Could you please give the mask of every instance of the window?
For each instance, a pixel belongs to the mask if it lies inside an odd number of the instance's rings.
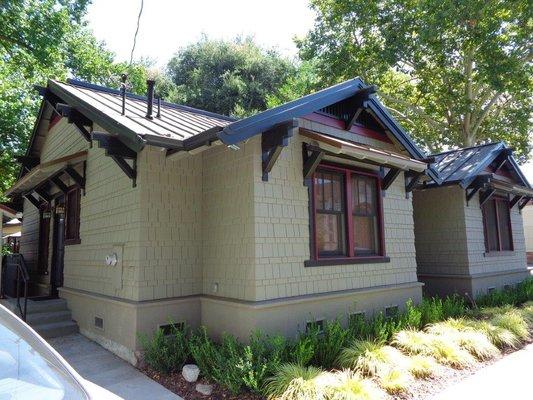
[[[80,243],[79,229],[80,223],[80,196],[81,192],[80,188],[76,186],[70,189],[69,190],[66,195],[65,214],[65,244],[76,244]]]
[[[397,316],[399,312],[399,309],[397,305],[391,305],[393,306],[386,307],[385,310],[385,317],[388,318],[393,318]]]
[[[324,332],[324,320],[317,320],[315,321],[308,321],[306,324],[306,332],[308,333],[315,332],[320,334]]]
[[[509,202],[506,198],[495,197],[483,204],[482,209],[485,238],[485,246],[487,252],[502,251],[513,251]]]
[[[315,173],[313,178],[314,208],[314,250],[315,259],[362,258],[384,256],[381,211],[380,180],[376,174],[331,166],[320,166]]]

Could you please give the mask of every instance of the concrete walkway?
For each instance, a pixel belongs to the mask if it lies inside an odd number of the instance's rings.
[[[184,400],[143,374],[131,365],[92,341],[79,334],[65,336],[47,340],[70,364],[82,377],[102,387],[127,400],[144,400],[148,399],[161,400]]]
[[[470,399],[496,400],[509,399],[516,400],[533,398],[533,390],[531,384],[532,375],[531,368],[533,365],[533,343],[523,349],[507,356],[487,367],[480,370],[473,375],[438,394],[432,400],[447,400]]]

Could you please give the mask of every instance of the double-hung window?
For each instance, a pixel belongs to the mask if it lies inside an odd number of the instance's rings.
[[[374,258],[384,256],[382,211],[381,206],[380,181],[378,174],[358,170],[326,165],[321,165],[314,174],[312,190],[313,196],[313,221],[314,235],[313,240],[314,256],[315,260],[326,259],[341,259]]]
[[[487,252],[508,251],[513,251],[513,244],[511,228],[509,201],[505,198],[497,197],[493,197],[484,203],[482,207],[483,220],[485,239],[485,247]]]

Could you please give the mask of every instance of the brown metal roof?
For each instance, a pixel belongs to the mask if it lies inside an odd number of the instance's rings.
[[[157,102],[154,102],[153,119],[146,118],[147,101],[146,97],[126,93],[126,110],[125,115],[121,114],[122,101],[120,91],[70,79],[67,83],[51,80],[49,86],[53,93],[68,102],[65,97],[74,98],[88,108],[104,117],[107,117],[119,125],[138,135],[149,142],[151,138],[156,138],[179,142],[213,128],[222,128],[236,120],[229,117],[205,111],[166,102],[161,102],[161,110],[160,117],[156,117],[157,109]]]

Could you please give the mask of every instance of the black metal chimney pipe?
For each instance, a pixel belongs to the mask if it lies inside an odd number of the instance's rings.
[[[155,80],[147,80],[147,109],[146,118],[152,119],[153,102],[154,98],[154,92]]]
[[[122,74],[121,79],[121,83],[122,81],[120,88],[121,95],[122,109],[122,115],[125,115],[125,110],[126,90],[126,83],[128,75],[126,74]]]
[[[156,117],[159,118],[161,117],[161,102],[162,100],[160,96],[157,99],[157,112]]]

